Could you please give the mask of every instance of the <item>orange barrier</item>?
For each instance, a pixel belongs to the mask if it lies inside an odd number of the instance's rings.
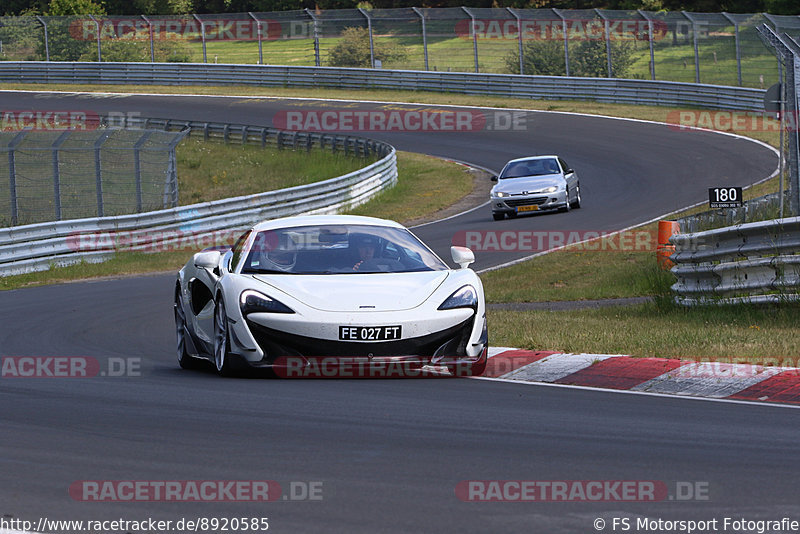
[[[679,223],[672,221],[659,221],[658,228],[658,242],[656,250],[657,262],[662,269],[667,270],[671,268],[674,264],[669,258],[675,251],[675,246],[669,243],[669,238],[675,234],[680,233]]]

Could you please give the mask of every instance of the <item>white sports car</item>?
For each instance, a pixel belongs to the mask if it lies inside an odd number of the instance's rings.
[[[481,280],[467,265],[475,261],[472,250],[451,246],[452,260],[461,267],[453,270],[406,228],[395,222],[368,217],[332,215],[293,217],[262,222],[241,235],[231,249],[199,251],[179,272],[174,294],[178,360],[182,368],[193,367],[202,359],[212,361],[219,373],[225,375],[246,369],[267,368],[279,374],[325,365],[328,376],[345,369],[392,365],[414,370],[428,364],[446,366],[456,375],[481,375],[487,363],[488,343],[484,296]]]

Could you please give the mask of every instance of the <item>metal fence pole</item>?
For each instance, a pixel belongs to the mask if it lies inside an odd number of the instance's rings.
[[[19,145],[30,130],[23,130],[16,135],[10,142],[8,146],[9,150],[9,154],[8,158],[9,162],[9,186],[10,196],[11,218],[11,226],[18,224],[18,201],[16,187],[16,168],[15,151],[17,146]]]
[[[42,17],[37,15],[36,18],[42,25],[44,30],[45,49],[46,55],[46,61],[50,62],[49,44],[48,29],[47,25],[45,21]]]
[[[203,21],[195,14],[192,15],[197,21],[200,25],[203,55],[203,62],[207,64],[206,36],[205,31],[205,25]]]
[[[191,133],[191,126],[186,126],[177,137],[176,135],[168,146],[168,164],[163,203],[163,208],[174,207],[178,205],[179,196],[177,176],[176,147],[178,143]]]
[[[427,38],[426,23],[424,15],[418,8],[412,7],[415,13],[420,17],[421,23],[423,46],[424,60],[425,70],[428,71],[429,69],[428,48],[427,45]]]
[[[648,16],[646,12],[641,9],[636,10],[648,23],[648,39],[649,43],[650,63],[650,71],[651,79],[656,80],[655,73],[654,48],[653,42],[654,38],[654,28],[652,19]]]
[[[320,60],[320,48],[318,28],[318,19],[310,9],[306,8],[305,11],[308,16],[312,19],[313,23],[313,38],[314,44],[315,62],[315,66],[319,67],[321,65]]]
[[[461,9],[470,17],[471,21],[471,31],[473,39],[474,66],[474,71],[478,74],[479,70],[478,49],[476,27],[475,22],[475,18],[468,8],[462,6]]]
[[[607,67],[608,77],[611,78],[613,77],[612,61],[611,51],[610,34],[609,21],[605,15],[599,9],[595,8],[594,11],[600,16],[604,23],[604,36],[606,48],[607,62]]]
[[[152,135],[153,131],[148,131],[143,133],[139,140],[134,144],[134,167],[136,190],[136,195],[137,213],[142,212],[142,189],[141,176],[140,153],[141,147],[149,138]]]
[[[742,75],[741,60],[740,37],[739,32],[739,25],[737,21],[730,16],[727,12],[722,12],[722,15],[729,21],[734,24],[734,35],[736,56],[737,70],[737,75],[738,85],[741,86],[743,85]]]
[[[51,146],[52,152],[53,178],[54,200],[55,216],[56,220],[61,220],[62,215],[61,210],[60,172],[59,167],[59,148],[71,133],[71,130],[64,130]]]
[[[144,15],[140,15],[142,19],[146,21],[148,25],[150,52],[151,62],[155,63],[154,44],[154,34],[152,24],[150,20]]]
[[[259,57],[259,64],[263,64],[262,38],[262,26],[261,22],[256,18],[252,12],[248,12],[248,15],[256,22],[258,43]]]
[[[370,68],[375,68],[374,45],[373,37],[372,20],[370,16],[367,11],[363,8],[358,8],[362,15],[367,19],[369,39],[370,53]]]
[[[102,217],[104,214],[102,177],[101,154],[101,146],[108,138],[112,134],[112,130],[106,130],[97,139],[94,144],[95,173],[96,183],[97,211],[97,217]]]
[[[519,70],[519,74],[522,75],[524,74],[524,58],[523,43],[522,20],[521,18],[512,8],[508,7],[505,9],[514,16],[517,21],[518,37]]]
[[[685,11],[680,12],[690,21],[692,29],[695,63],[695,83],[700,83],[700,70],[699,49],[697,33],[697,25],[695,19],[693,19],[689,13]]]
[[[97,20],[94,16],[90,14],[89,16],[96,26],[97,34],[97,44],[98,58],[98,62],[102,62],[101,39],[99,22]]]
[[[561,13],[558,9],[552,7],[552,11],[561,19],[562,23],[564,44],[565,71],[565,76],[570,76],[570,63],[569,58],[568,35],[567,22],[565,17]]]

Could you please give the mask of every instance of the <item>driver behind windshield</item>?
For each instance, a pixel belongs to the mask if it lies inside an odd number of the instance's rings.
[[[375,253],[378,246],[378,237],[367,235],[358,235],[354,240],[354,244],[358,251],[359,258],[353,267],[353,271],[358,271],[361,266],[366,262],[373,259],[375,257]]]

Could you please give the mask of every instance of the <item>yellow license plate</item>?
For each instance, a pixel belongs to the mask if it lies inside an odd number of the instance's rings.
[[[539,207],[538,205],[530,205],[528,206],[518,206],[517,209],[518,213],[519,212],[538,211]]]

